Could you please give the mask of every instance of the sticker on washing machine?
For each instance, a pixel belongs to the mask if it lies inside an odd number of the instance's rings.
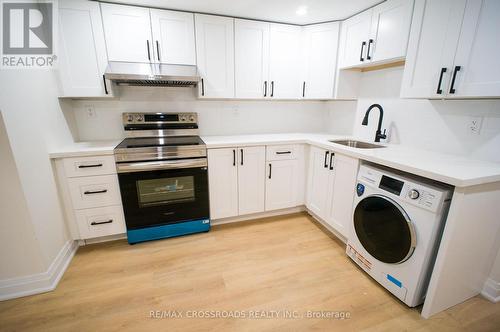
[[[397,279],[391,275],[389,274],[386,275],[386,276],[389,281],[390,281],[400,288],[402,287],[402,282]]]
[[[350,245],[347,246],[348,254],[353,258],[354,258],[357,263],[362,267],[369,271],[371,271],[372,263],[369,261],[362,255]]]

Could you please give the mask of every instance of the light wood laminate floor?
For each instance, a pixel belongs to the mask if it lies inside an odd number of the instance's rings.
[[[348,259],[344,252],[346,247],[304,213],[215,227],[208,233],[146,243],[130,246],[124,240],[92,245],[80,248],[55,291],[8,301],[0,302],[0,331],[201,331],[205,330],[224,331],[303,331],[307,330],[352,331],[498,331],[500,327],[500,304],[492,304],[478,296],[426,320],[420,317],[420,308],[409,309],[387,292]],[[349,312],[350,319],[306,318],[270,318],[266,319],[246,318],[189,318],[185,316],[210,310],[210,314],[252,314],[282,315],[284,311],[293,316],[307,315],[308,311]],[[150,318],[151,311],[175,311],[183,318]]]

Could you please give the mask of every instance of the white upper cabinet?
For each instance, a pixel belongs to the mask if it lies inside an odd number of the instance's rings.
[[[358,65],[363,64],[366,58],[367,44],[369,38],[372,18],[372,8],[342,22],[340,43],[339,56],[339,63],[341,68],[357,66]]]
[[[401,96],[411,98],[457,98],[500,97],[500,70],[495,55],[500,52],[498,33],[500,26],[500,2],[493,0],[417,0],[414,14],[407,59],[402,82]]]
[[[270,24],[265,22],[251,21],[247,20],[235,19],[235,98],[264,98],[269,96],[269,82],[268,78],[269,66],[269,44]]]
[[[302,98],[302,79],[303,75],[301,37],[301,27],[281,24],[270,24],[270,43],[269,78],[270,82],[269,91],[270,98],[293,99]]]
[[[385,63],[391,62],[403,59],[406,55],[409,34],[413,9],[413,0],[389,0],[379,5],[372,8],[342,22],[341,39],[341,45],[339,51],[340,68],[359,67],[368,66],[372,64]]]
[[[100,12],[99,3],[80,0],[59,1],[60,49],[60,74],[63,96],[72,97],[94,97],[111,96],[111,82],[104,80],[104,74],[107,64],[107,60],[104,36]]]
[[[339,22],[321,24],[308,26],[304,28],[304,45],[305,75],[302,89],[302,96],[306,99],[329,99],[333,98],[338,46],[339,32]]]
[[[450,73],[456,48],[460,34],[460,29],[465,7],[466,0],[417,0],[415,6],[404,73],[401,92],[401,97],[418,98],[441,98],[445,93],[451,77]]]
[[[157,62],[175,64],[196,65],[195,45],[194,18],[193,13],[180,12],[174,11],[151,9],[151,26],[152,30],[154,53],[153,59]]]
[[[196,44],[197,64],[202,80],[199,85],[199,98],[234,98],[234,19],[232,18],[209,15],[195,14],[195,26]]]
[[[498,63],[498,54],[500,54],[500,40],[499,36],[500,28],[500,1],[496,0],[484,0],[480,1],[467,1],[465,13],[462,25],[462,29],[452,70],[452,75],[456,73],[456,79],[453,86],[449,86],[448,91],[449,97],[496,97],[500,96],[500,66]]]
[[[153,47],[151,37],[150,12],[148,8],[101,3],[102,15],[109,61],[140,62],[148,62],[153,61]]]
[[[372,25],[370,31],[370,36],[367,47],[367,60],[374,62],[386,62],[397,59],[401,59],[406,56],[408,41],[413,10],[413,0],[394,0],[387,1],[373,8],[372,21]]]

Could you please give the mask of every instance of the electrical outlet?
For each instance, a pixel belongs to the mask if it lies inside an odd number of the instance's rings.
[[[86,115],[88,119],[92,119],[97,117],[97,114],[93,105],[85,105],[84,107],[86,114]]]
[[[468,126],[468,132],[471,134],[479,135],[480,133],[483,120],[483,118],[481,117],[472,117],[469,119]]]

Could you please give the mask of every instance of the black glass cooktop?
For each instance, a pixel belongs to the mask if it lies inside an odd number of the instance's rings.
[[[206,145],[199,136],[178,136],[176,137],[160,137],[138,138],[127,138],[122,141],[115,149],[140,148],[154,147],[165,146],[183,146],[202,145]]]

